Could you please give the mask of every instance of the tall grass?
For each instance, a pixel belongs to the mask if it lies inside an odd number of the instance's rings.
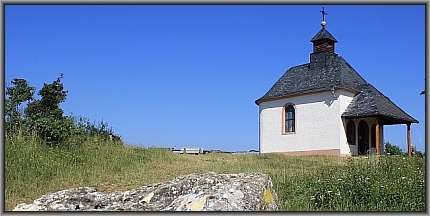
[[[286,196],[286,200],[293,200],[292,202],[285,205],[285,209],[295,210],[296,209],[316,211],[425,211],[426,207],[425,202],[425,172],[424,159],[419,157],[409,158],[398,156],[385,156],[377,157],[370,157],[348,158],[344,166],[339,167],[335,169],[322,169],[316,176],[308,176],[296,185],[297,189],[293,193]],[[294,202],[299,199],[301,202]]]
[[[286,156],[275,154],[249,155],[216,154],[194,155],[177,155],[162,149],[123,146],[106,140],[89,139],[79,146],[71,148],[54,148],[46,146],[34,136],[12,136],[5,140],[5,210],[11,210],[21,202],[30,203],[41,195],[55,192],[60,190],[82,186],[93,186],[106,193],[121,190],[127,190],[152,183],[170,180],[180,175],[212,171],[219,173],[259,172],[266,173],[272,178],[275,189],[281,202],[281,209],[289,211],[417,211],[425,211],[425,164],[423,158],[406,158],[390,156],[363,158],[346,158],[331,156]]]

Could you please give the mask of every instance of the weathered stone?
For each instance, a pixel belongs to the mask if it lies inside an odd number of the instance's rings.
[[[213,172],[209,172],[204,174],[194,174],[178,177],[170,181],[145,186],[123,192],[119,191],[108,194],[100,193],[96,188],[88,187],[81,187],[67,190],[63,190],[49,195],[45,195],[35,200],[33,204],[20,204],[12,211],[274,211],[279,210],[279,201],[276,193],[273,189],[271,180],[268,175],[259,173],[221,174],[217,174]]]

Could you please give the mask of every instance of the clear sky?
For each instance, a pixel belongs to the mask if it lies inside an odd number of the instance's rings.
[[[310,40],[321,28],[322,15],[319,11],[325,6],[327,29],[337,40],[336,50],[360,75],[406,112],[421,123],[411,125],[412,143],[419,150],[424,151],[425,139],[425,96],[419,94],[425,87],[425,5],[359,5],[189,5],[31,5],[5,5],[5,82],[9,84],[13,78],[24,78],[39,91],[44,83],[52,83],[62,72],[64,76],[62,81],[68,93],[66,101],[60,105],[66,115],[83,116],[94,122],[105,121],[128,144],[135,145],[183,148],[188,147],[198,147],[231,151],[258,149],[259,113],[255,100],[264,95],[288,68],[309,62],[309,55],[312,51]],[[384,126],[385,140],[406,150],[406,125]]]

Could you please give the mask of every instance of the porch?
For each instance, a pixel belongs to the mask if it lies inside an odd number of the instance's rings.
[[[405,124],[406,126],[407,148],[408,155],[412,156],[411,135],[410,129],[411,123],[419,123],[417,122],[402,121],[398,119],[389,118],[377,116],[372,117],[348,118],[343,118],[345,127],[344,126],[348,144],[352,156],[359,155],[375,154],[377,155],[384,154],[384,125]]]

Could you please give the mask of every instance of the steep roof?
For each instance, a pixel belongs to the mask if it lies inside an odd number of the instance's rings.
[[[381,124],[393,124],[418,123],[418,121],[406,113],[375,88],[364,80],[343,58],[332,52],[324,51],[311,53],[309,63],[296,66],[289,68],[269,90],[265,95],[255,101],[258,106],[262,102],[280,99],[296,95],[340,88],[352,91],[356,93],[352,101],[342,115],[344,118],[353,118],[374,116],[380,118]],[[323,27],[311,40],[311,42],[320,40],[329,39],[335,42],[337,40]]]
[[[263,101],[299,94],[316,92],[323,90],[329,90],[332,88],[343,88],[352,90],[357,92],[361,91],[360,85],[367,83],[343,58],[338,56],[335,54],[326,54],[328,55],[332,55],[333,59],[326,67],[319,67],[311,68],[310,63],[297,66],[288,69],[263,97],[259,98],[256,102],[258,104]]]
[[[326,39],[333,40],[331,41],[337,42],[337,41],[325,28],[324,26],[310,41],[310,42],[314,42],[319,40]]]
[[[406,113],[400,108],[396,105],[387,97],[370,84],[368,82],[362,86],[362,91],[355,96],[341,117],[350,118],[373,116],[379,117],[379,123],[386,125],[395,124],[418,123],[418,121]]]

